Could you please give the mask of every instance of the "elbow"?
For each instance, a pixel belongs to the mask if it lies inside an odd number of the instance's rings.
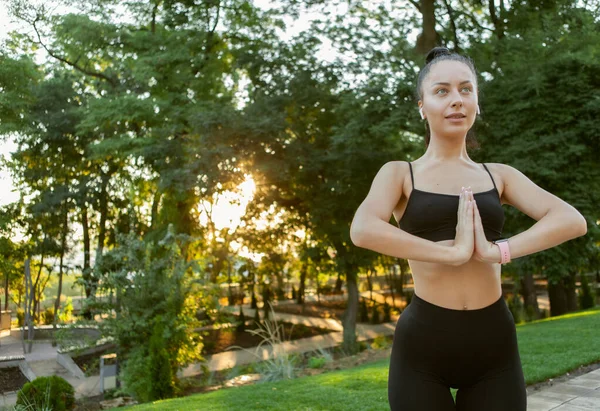
[[[363,230],[361,229],[361,225],[355,220],[354,220],[351,225],[350,230],[350,238],[353,244],[358,247],[362,247],[363,234]]]
[[[581,214],[577,226],[579,227],[578,236],[585,236],[587,233],[587,220]]]

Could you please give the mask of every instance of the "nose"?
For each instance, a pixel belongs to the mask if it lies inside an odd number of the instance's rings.
[[[463,101],[459,94],[457,97],[455,97],[453,101],[451,106],[454,108],[457,107],[462,107],[463,105]]]

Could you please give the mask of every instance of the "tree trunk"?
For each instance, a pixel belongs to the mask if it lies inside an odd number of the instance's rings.
[[[235,304],[233,297],[232,289],[231,272],[231,263],[229,259],[230,258],[227,258],[228,270],[228,278],[227,283],[228,281],[228,302],[230,306],[234,306]]]
[[[548,285],[548,290],[550,305],[550,316],[558,316],[567,313],[568,311],[567,292],[564,283],[564,279],[562,279],[556,284],[552,284],[549,280]]]
[[[420,8],[422,15],[422,32],[418,36],[416,44],[416,48],[417,52],[424,55],[425,54],[434,47],[439,44],[439,36],[435,29],[436,24],[435,11],[435,0],[421,0],[420,4],[421,4]]]
[[[298,291],[297,300],[297,304],[303,304],[304,302],[305,284],[308,270],[307,263],[303,261],[301,269],[300,282],[300,283]]]
[[[5,279],[5,285],[4,289],[5,293],[4,310],[7,311],[8,311],[9,303],[9,275],[8,271],[7,271]]]
[[[343,281],[341,277],[341,273],[338,272],[338,273],[335,285],[335,292],[339,294],[340,293],[342,292]]]
[[[396,272],[396,266],[394,263],[391,267],[391,271],[386,272],[386,279],[391,292],[392,300],[392,304],[394,308],[396,306],[395,301],[395,292],[394,281],[397,277]]]
[[[535,319],[540,318],[539,305],[538,307],[537,296],[532,272],[528,272],[522,276],[520,281],[521,283],[520,292],[523,297],[525,311],[529,306],[535,314]]]
[[[368,289],[370,293],[370,299],[373,300],[373,290],[372,277],[373,275],[370,268],[368,269],[367,270],[367,283]]]
[[[53,344],[55,344],[56,338],[57,321],[58,315],[58,310],[60,306],[60,298],[62,293],[63,273],[63,265],[66,246],[66,242],[68,231],[68,214],[66,210],[65,211],[64,216],[62,237],[61,238],[60,264],[59,269],[59,279],[57,295],[54,306],[54,310],[53,327],[54,331],[53,336]]]
[[[158,188],[157,189],[153,197],[153,199],[151,211],[151,224],[150,229],[151,231],[156,229],[158,222],[158,209],[161,197],[161,193]]]
[[[92,298],[92,276],[90,259],[91,257],[91,245],[89,229],[88,211],[87,206],[84,201],[81,212],[81,216],[83,233],[83,240],[84,252],[82,276],[84,281],[84,287],[86,299]],[[82,310],[82,315],[86,320],[91,320],[92,318],[90,310],[87,307]]]
[[[402,259],[399,259],[400,272],[399,287],[397,290],[399,294],[400,295],[404,295],[404,291],[405,273],[407,272],[406,265],[406,260]]]
[[[569,312],[576,311],[579,309],[577,298],[576,289],[576,272],[574,271],[569,272],[569,276],[565,278],[565,282],[567,299],[567,307]]]
[[[351,272],[351,267],[346,267],[346,273],[348,296],[348,300],[347,307],[343,315],[342,321],[343,325],[343,342],[342,347],[347,353],[354,354],[358,353],[358,346],[356,334],[356,319],[358,311],[358,302],[359,302],[356,272]]]

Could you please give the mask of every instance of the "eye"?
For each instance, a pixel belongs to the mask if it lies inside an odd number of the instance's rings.
[[[468,92],[472,92],[472,89],[469,87],[463,87],[462,90],[467,90]]]
[[[439,88],[436,92],[436,94],[441,94],[438,92],[443,91],[448,91],[446,89],[442,88],[440,90]]]

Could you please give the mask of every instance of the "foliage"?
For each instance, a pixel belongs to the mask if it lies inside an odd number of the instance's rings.
[[[508,298],[508,307],[513,317],[515,324],[520,324],[523,320],[525,315],[524,310],[524,306],[521,295],[514,293]]]
[[[383,320],[382,320],[384,323],[391,322],[391,308],[390,303],[389,305],[387,301],[385,301],[383,307]]]
[[[271,356],[267,360],[259,362],[256,366],[256,371],[261,374],[261,382],[275,381],[283,379],[294,379],[300,362],[300,357],[286,352],[282,343],[285,341],[285,335],[283,331],[283,325],[279,325],[275,317],[275,313],[270,303],[269,306],[271,312],[270,317],[272,320],[265,319],[256,330],[245,330],[250,333],[259,336],[262,340],[256,348],[254,352],[239,346],[230,346],[226,350],[239,348],[254,355],[259,361],[263,359],[262,350],[263,343],[270,345]],[[290,336],[293,329],[293,325],[290,331]]]
[[[380,316],[378,306],[374,301],[371,308],[372,313],[371,314],[371,323],[374,324],[379,324],[380,322]]]
[[[153,399],[155,395],[164,396],[169,389],[159,385],[164,383],[167,387],[175,384],[177,371],[195,361],[201,361],[202,335],[193,331],[199,324],[195,314],[197,304],[202,304],[207,295],[200,286],[202,282],[197,279],[192,262],[188,263],[181,256],[181,248],[187,240],[169,230],[161,241],[154,243],[135,238],[133,233],[118,236],[118,245],[104,256],[102,264],[106,274],[99,289],[108,294],[112,292],[117,297],[112,301],[97,301],[93,309],[105,313],[106,317],[98,326],[104,338],[111,338],[118,344],[119,356],[126,362],[124,373],[133,393],[140,399]],[[136,380],[141,370],[154,370],[144,374],[151,383],[143,384]],[[165,370],[165,360],[168,364],[169,372]],[[171,375],[166,381],[158,381]]]
[[[17,405],[28,406],[32,406],[36,409],[46,409],[56,411],[65,411],[74,409],[75,405],[75,393],[74,389],[64,378],[57,376],[50,376],[46,377],[39,377],[30,382],[26,383],[17,395]]]
[[[238,324],[236,328],[237,333],[238,332],[242,332],[245,330],[246,324],[246,318],[244,314],[242,306],[240,305],[239,323]]]
[[[48,307],[43,311],[42,316],[42,324],[47,325],[49,325],[53,324],[54,316],[54,308],[52,307]]]
[[[174,384],[170,360],[166,347],[163,330],[161,323],[157,322],[154,327],[153,333],[150,339],[149,346],[149,355],[148,360],[149,368],[147,372],[151,376],[150,395],[150,400],[169,398],[174,395]]]

